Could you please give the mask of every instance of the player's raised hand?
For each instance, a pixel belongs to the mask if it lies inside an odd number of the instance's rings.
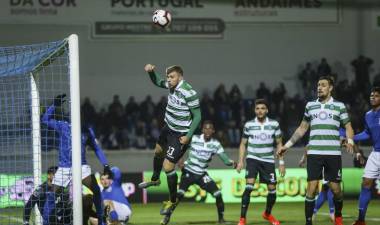
[[[190,138],[189,138],[186,136],[181,136],[179,139],[180,143],[183,145],[185,145],[189,143],[190,142]]]
[[[240,173],[244,166],[244,163],[240,161],[237,163],[236,169],[238,173]]]
[[[66,94],[60,94],[62,95],[57,95],[54,99],[54,106],[58,107],[62,105],[66,100],[66,98],[65,100]]]
[[[284,156],[288,149],[289,148],[287,148],[284,146],[283,146],[279,148],[278,149],[276,153],[277,157],[281,157]]]
[[[146,64],[144,68],[145,71],[148,72],[152,72],[155,68],[155,66],[151,64]]]

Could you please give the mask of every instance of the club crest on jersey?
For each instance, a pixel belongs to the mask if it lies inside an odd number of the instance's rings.
[[[332,113],[328,113],[324,111],[322,111],[317,114],[312,114],[312,117],[315,118],[319,118],[321,120],[331,119],[333,118],[333,114]]]
[[[169,101],[174,104],[180,105],[181,103],[179,99],[171,95],[169,97]]]

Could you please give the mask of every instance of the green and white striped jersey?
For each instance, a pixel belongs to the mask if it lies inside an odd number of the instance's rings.
[[[224,153],[224,149],[218,140],[213,138],[206,142],[203,134],[201,135],[193,135],[189,149],[189,154],[187,159],[185,162],[185,169],[193,173],[201,175],[205,173],[208,166],[208,164],[211,160],[214,154],[219,154]]]
[[[310,126],[310,134],[307,154],[328,155],[341,155],[339,128],[345,125],[350,122],[347,111],[345,105],[341,102],[335,100],[331,97],[329,101],[323,104],[317,100],[308,102],[306,106],[304,115],[303,120],[309,122]]]
[[[244,128],[243,133],[243,137],[248,139],[247,146],[247,158],[249,158],[267,162],[274,163],[274,147],[276,143],[275,139],[281,137],[281,131],[278,122],[267,117],[264,122],[265,123],[260,123],[257,118],[253,120],[246,122]]]
[[[192,116],[190,110],[191,109],[200,107],[200,103],[196,92],[189,83],[183,80],[182,79],[173,92],[169,92],[168,99],[165,116],[165,121],[169,127],[171,129],[175,131],[184,133],[189,131],[190,126],[192,122]]]

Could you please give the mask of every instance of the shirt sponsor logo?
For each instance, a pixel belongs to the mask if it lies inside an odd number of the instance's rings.
[[[328,113],[324,111],[322,111],[317,114],[312,114],[312,118],[314,119],[319,118],[320,120],[324,120],[331,119],[333,118],[333,114],[332,113]]]
[[[252,139],[255,139],[263,141],[273,138],[271,137],[273,136],[265,133],[261,133],[257,135],[252,135],[252,137],[251,135]]]

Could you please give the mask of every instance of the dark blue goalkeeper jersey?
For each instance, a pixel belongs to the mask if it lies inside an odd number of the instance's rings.
[[[58,166],[61,167],[68,168],[72,166],[72,160],[71,137],[71,124],[67,121],[54,119],[55,106],[53,105],[48,108],[48,109],[44,114],[42,118],[42,122],[50,128],[54,129],[58,134],[58,144],[59,158],[59,162]],[[87,129],[89,132],[82,132],[81,137],[81,147],[82,165],[87,164],[85,152],[86,152],[86,146],[88,145],[92,147],[96,155],[100,162],[104,165],[108,163],[104,154],[102,150],[98,144],[96,138],[90,134],[91,130],[93,132],[92,128]]]
[[[359,141],[371,139],[372,141],[373,146],[373,150],[377,152],[380,152],[380,110],[377,111],[371,110],[366,113],[365,118],[365,124],[364,122],[365,130],[360,133],[355,135],[354,137],[354,141]]]

